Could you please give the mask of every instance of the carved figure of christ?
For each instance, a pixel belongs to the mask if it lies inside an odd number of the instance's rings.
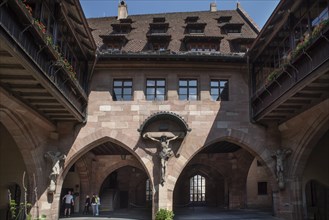
[[[165,180],[164,181],[166,167],[166,163],[169,158],[173,155],[172,149],[169,146],[170,141],[172,141],[178,138],[182,138],[184,137],[184,133],[182,132],[146,132],[143,136],[144,139],[150,139],[152,140],[160,143],[162,148],[161,153],[160,151],[159,155],[161,159],[161,182],[162,184]]]

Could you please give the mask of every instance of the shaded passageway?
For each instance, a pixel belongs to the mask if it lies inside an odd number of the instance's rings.
[[[251,210],[247,209],[243,210],[220,210],[216,208],[204,207],[195,207],[193,208],[181,208],[177,209],[175,215],[174,220],[215,220],[219,219],[224,220],[236,220],[240,219],[247,220],[257,220],[255,219],[264,220],[283,220],[272,216],[268,210]],[[87,216],[77,215],[73,217],[64,219],[85,220],[140,220],[150,220],[151,218],[149,215],[147,210],[143,209],[123,209],[118,211],[112,212],[104,212],[98,217]]]

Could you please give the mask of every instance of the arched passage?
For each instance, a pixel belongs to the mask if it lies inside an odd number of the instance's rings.
[[[139,170],[142,175],[146,177],[145,179],[150,179],[144,164],[136,152],[131,149],[136,146],[129,137],[110,134],[110,136],[104,136],[97,139],[97,135],[103,135],[104,130],[101,134],[97,133],[93,134],[91,138],[87,136],[82,141],[81,139],[76,142],[68,154],[68,158],[66,162],[62,177],[58,183],[58,187],[66,190],[71,189],[75,191],[78,185],[78,192],[74,192],[74,194],[79,196],[79,203],[84,205],[85,195],[99,194],[101,197],[103,214],[112,209],[105,204],[113,204],[113,195],[109,195],[106,188],[102,185],[108,176],[116,170],[129,165]],[[69,172],[74,172],[80,178],[75,178],[79,183],[69,183],[65,179],[73,174]],[[79,210],[74,210],[77,212],[83,212],[83,208],[81,205]],[[128,205],[132,204],[136,201],[132,200],[128,201]],[[118,140],[114,138],[120,137],[123,139]],[[73,171],[72,167],[76,167]],[[62,191],[62,195],[66,193]],[[151,216],[151,208],[149,213]],[[125,144],[130,144],[129,147]],[[86,145],[83,147],[82,143]]]
[[[7,109],[0,106],[0,140],[1,155],[0,159],[1,163],[0,172],[0,195],[8,195],[8,188],[11,192],[11,196],[16,202],[18,204],[23,201],[24,194],[20,192],[23,188],[22,183],[23,173],[26,172],[25,181],[29,191],[32,189],[33,174],[37,174],[37,170],[36,168],[40,161],[32,156],[34,150],[36,146],[32,136],[29,131],[28,126],[24,124],[23,120],[16,114]],[[3,196],[0,200],[0,219],[6,219],[8,208],[8,203],[7,196]],[[28,200],[34,203],[37,198],[32,198],[31,193],[28,197]],[[41,186],[39,190],[42,190]]]
[[[184,210],[196,205],[191,195],[191,191],[194,190],[190,180],[195,175],[200,175],[205,177],[205,201],[197,205],[203,205],[206,209],[211,208],[216,210],[235,209],[248,208],[247,199],[248,194],[246,185],[247,183],[247,178],[250,173],[251,164],[257,157],[264,165],[266,176],[270,190],[266,192],[271,198],[272,185],[276,185],[275,181],[270,170],[263,159],[253,151],[249,152],[244,144],[239,144],[231,138],[221,138],[201,148],[191,159],[184,168],[176,183],[174,191],[174,209],[176,213],[184,213]],[[257,189],[257,181],[255,186],[252,187]],[[257,172],[251,175],[257,176]]]

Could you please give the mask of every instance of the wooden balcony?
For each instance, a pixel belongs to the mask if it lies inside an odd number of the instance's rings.
[[[84,89],[76,78],[62,65],[57,65],[60,60],[60,56],[53,46],[47,42],[46,36],[38,26],[35,21],[27,11],[22,7],[22,3],[18,1],[11,1],[11,11],[4,4],[0,8],[0,86],[6,90],[16,98],[23,102],[38,112],[52,122],[61,121],[73,121],[84,122],[86,115],[85,111],[88,99]]]
[[[281,123],[308,109],[324,100],[329,98],[329,27],[326,27],[317,38],[313,39],[310,45],[305,48],[296,56],[278,70],[276,75],[271,82],[265,84],[252,95],[251,100],[251,104],[252,116],[255,121],[260,122],[274,121]]]

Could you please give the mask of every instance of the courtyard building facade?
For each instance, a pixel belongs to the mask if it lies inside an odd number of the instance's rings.
[[[79,1],[12,1],[0,3],[1,43],[0,48],[0,106],[1,166],[0,195],[9,195],[18,204],[23,201],[26,187],[28,201],[32,203],[31,216],[47,215],[47,219],[58,219],[63,213],[62,199],[69,191],[73,192],[74,202],[71,213],[83,213],[86,196],[99,195],[101,201],[100,214],[126,209],[145,209],[150,220],[160,208],[176,211],[193,207],[209,207],[220,211],[245,209],[266,210],[283,219],[329,219],[329,166],[327,158],[329,154],[329,61],[328,0],[308,1],[304,0],[292,1],[282,0],[261,31],[239,3],[234,10],[222,10],[213,3],[208,11],[139,15],[129,15],[125,0],[118,4],[118,17],[85,18]],[[8,196],[0,196],[0,219],[9,219]]]

